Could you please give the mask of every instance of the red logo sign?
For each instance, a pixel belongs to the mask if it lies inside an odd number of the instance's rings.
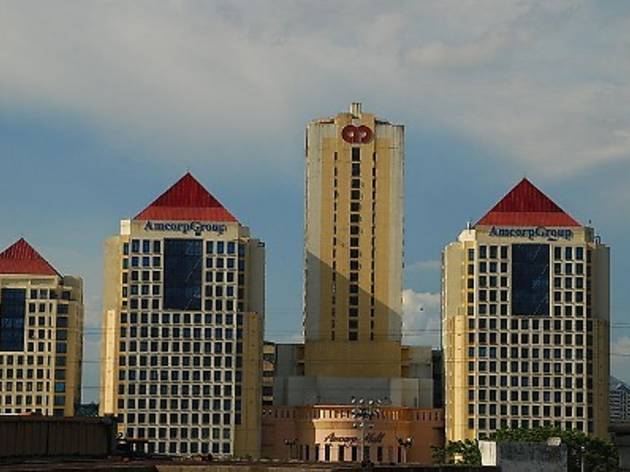
[[[362,144],[370,142],[373,136],[373,131],[368,127],[364,125],[358,126],[348,125],[343,128],[342,133],[342,138],[347,142],[353,144]]]

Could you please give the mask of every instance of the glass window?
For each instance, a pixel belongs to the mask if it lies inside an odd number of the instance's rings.
[[[577,260],[583,260],[584,256],[584,251],[583,247],[576,247],[575,250],[575,255]]]
[[[549,315],[549,246],[545,244],[513,244],[512,249],[512,313],[516,315]]]
[[[26,289],[15,289],[5,288],[1,290],[0,301],[0,351],[24,351],[24,329],[26,305]]]
[[[201,310],[202,261],[202,240],[168,239],[164,243],[164,286],[163,305],[164,309]]]

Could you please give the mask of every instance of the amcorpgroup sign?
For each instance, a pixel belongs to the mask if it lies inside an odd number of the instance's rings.
[[[493,226],[489,232],[489,236],[498,237],[505,237],[526,238],[532,240],[538,238],[550,240],[556,240],[560,239],[569,240],[573,239],[573,230],[566,228],[558,228],[536,227],[532,228],[522,227],[499,227]]]
[[[212,232],[222,234],[226,231],[227,227],[225,224],[209,223],[204,223],[196,221],[188,222],[159,222],[147,221],[144,227],[144,231],[173,232],[177,232],[185,234],[191,232],[198,236],[205,232]]]

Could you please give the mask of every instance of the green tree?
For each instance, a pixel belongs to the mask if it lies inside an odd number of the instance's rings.
[[[472,465],[481,465],[481,456],[477,441],[469,440],[468,439],[464,441],[449,441],[442,447],[432,446],[432,455],[434,463],[441,465],[453,464]]]

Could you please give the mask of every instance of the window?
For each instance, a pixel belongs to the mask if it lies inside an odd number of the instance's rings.
[[[26,305],[26,289],[15,289],[5,288],[1,290],[0,301],[0,351],[24,351],[24,329]]]
[[[163,303],[164,309],[201,310],[202,253],[202,240],[168,239],[164,241],[164,292]]]
[[[549,315],[549,246],[545,244],[513,244],[512,249],[512,313],[516,315],[540,315],[545,316]]]

